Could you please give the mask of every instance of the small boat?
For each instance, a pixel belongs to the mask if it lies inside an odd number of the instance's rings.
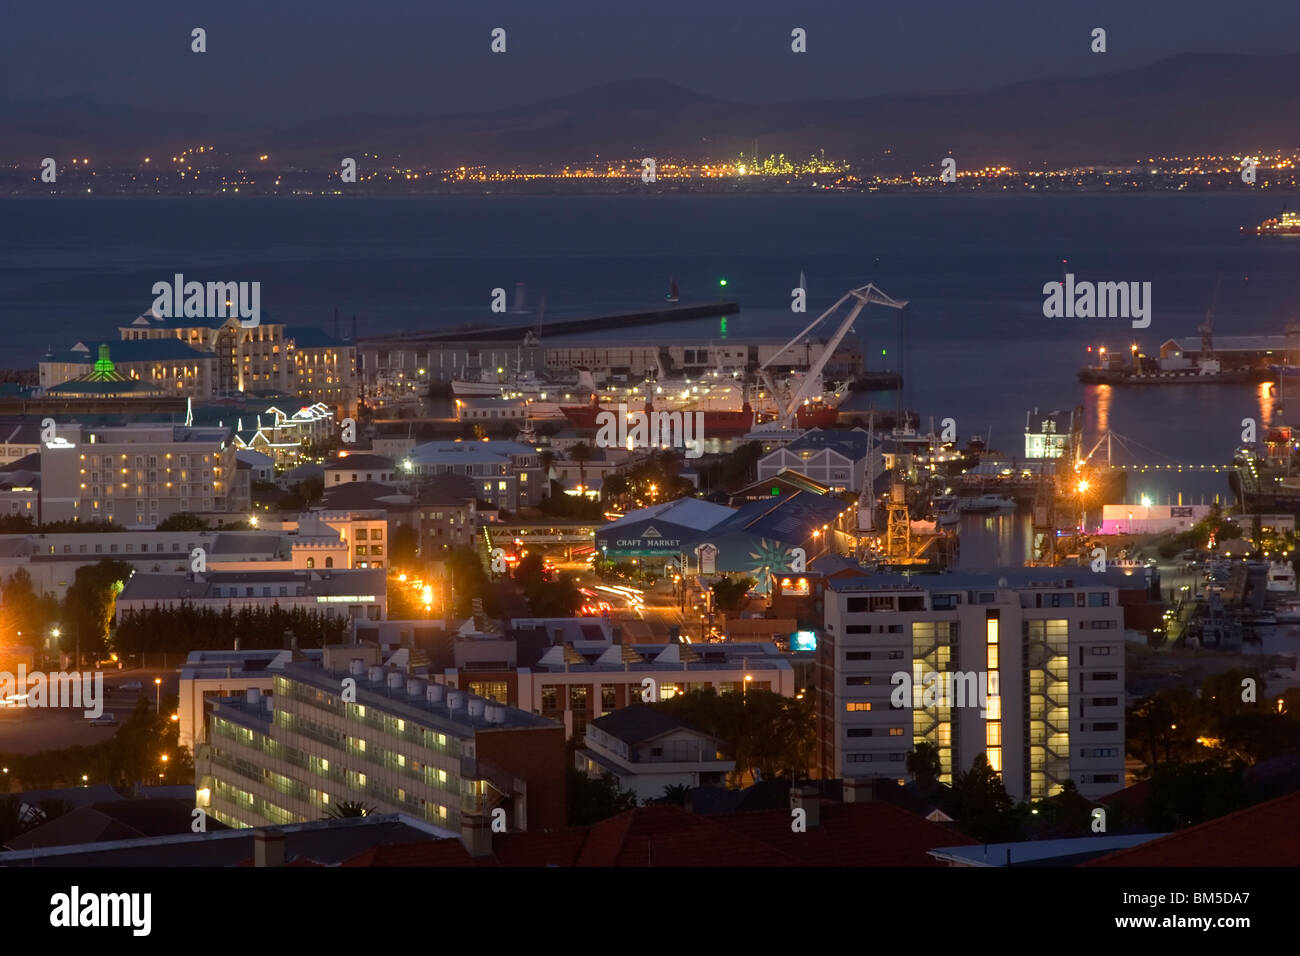
[[[1017,508],[1015,500],[1006,496],[987,494],[976,497],[967,497],[958,499],[956,505],[957,510],[961,513],[981,514],[1014,512]]]
[[[675,303],[679,302],[679,290],[678,285],[675,279],[670,280],[670,292],[665,296],[665,300],[670,303]]]
[[[1276,592],[1295,593],[1297,589],[1297,580],[1294,568],[1289,561],[1278,561],[1269,563],[1267,575],[1266,590],[1270,592]]]

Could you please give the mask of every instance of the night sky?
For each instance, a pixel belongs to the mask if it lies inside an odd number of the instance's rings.
[[[1062,0],[985,0],[973,3],[804,0],[653,0],[642,13],[629,0],[580,0],[450,3],[440,0],[229,0],[217,2],[62,0],[58,3],[6,3],[0,42],[0,100],[75,97],[163,112],[236,115],[269,122],[349,114],[421,114],[506,108],[619,80],[656,76],[717,97],[751,102],[985,90],[1008,82],[1052,75],[1085,75],[1141,66],[1178,52],[1285,53],[1300,47],[1300,5],[1292,0],[1267,0],[1239,7],[1216,0],[1066,2]],[[1094,26],[1107,27],[1109,52],[1102,56],[1089,52],[1089,34]],[[788,51],[793,26],[808,29],[809,53],[799,57]],[[498,25],[508,30],[508,53],[489,54],[489,30]],[[208,54],[190,53],[189,30],[198,25],[208,30]]]

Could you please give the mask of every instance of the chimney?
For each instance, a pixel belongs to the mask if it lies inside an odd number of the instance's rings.
[[[873,785],[871,780],[866,778],[844,778],[842,782],[842,803],[863,803],[873,801]]]
[[[802,809],[806,811],[806,824],[809,829],[819,826],[819,811],[820,807],[818,787],[810,785],[800,785],[791,787],[790,794],[790,809]]]
[[[281,867],[285,865],[285,838],[283,832],[264,830],[257,830],[254,835],[254,867]]]
[[[492,854],[492,836],[489,818],[486,814],[476,813],[461,813],[461,826],[462,842],[468,854],[473,858],[482,858]]]

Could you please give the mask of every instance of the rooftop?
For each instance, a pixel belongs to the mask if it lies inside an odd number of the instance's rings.
[[[1143,586],[1120,569],[1110,569],[1096,574],[1086,567],[1064,568],[1037,568],[1009,567],[982,572],[896,574],[864,573],[860,576],[831,579],[828,583],[831,589],[838,592],[853,592],[887,590],[915,590],[938,591],[989,590],[1005,587],[1010,589],[1112,587],[1126,589]]]

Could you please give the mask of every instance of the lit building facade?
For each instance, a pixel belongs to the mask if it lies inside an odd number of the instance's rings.
[[[196,782],[200,805],[220,821],[236,828],[319,819],[344,801],[358,801],[381,813],[401,812],[447,828],[459,828],[462,814],[486,814],[504,808],[509,830],[558,828],[564,825],[564,742],[561,729],[549,720],[377,664],[378,649],[362,645],[326,648],[323,662],[297,661],[283,665],[275,676],[270,698],[251,688],[243,699],[229,697],[212,703],[207,738],[196,752]]]
[[[229,429],[162,425],[128,425],[107,427],[78,426],[60,429],[59,440],[41,447],[42,521],[109,520],[129,528],[152,528],[174,512],[221,512],[234,508],[235,448],[229,441]]]
[[[241,392],[285,392],[324,403],[351,412],[357,400],[356,348],[311,327],[293,327],[271,321],[264,315],[258,325],[245,328],[237,317],[207,319],[163,318],[148,311],[118,330],[124,343],[159,340],[178,340],[197,352],[212,355],[215,360],[211,395],[231,395]]]
[[[985,574],[923,575],[863,575],[829,580],[826,595],[825,628],[818,641],[819,762],[824,776],[906,776],[906,756],[920,743],[932,744],[940,754],[940,782],[951,783],[955,773],[967,771],[977,754],[984,753],[1014,800],[1039,799],[1058,793],[1069,778],[1086,798],[1096,798],[1124,786],[1124,617],[1114,573],[1093,574],[1085,568],[1066,569],[1013,569]]]

